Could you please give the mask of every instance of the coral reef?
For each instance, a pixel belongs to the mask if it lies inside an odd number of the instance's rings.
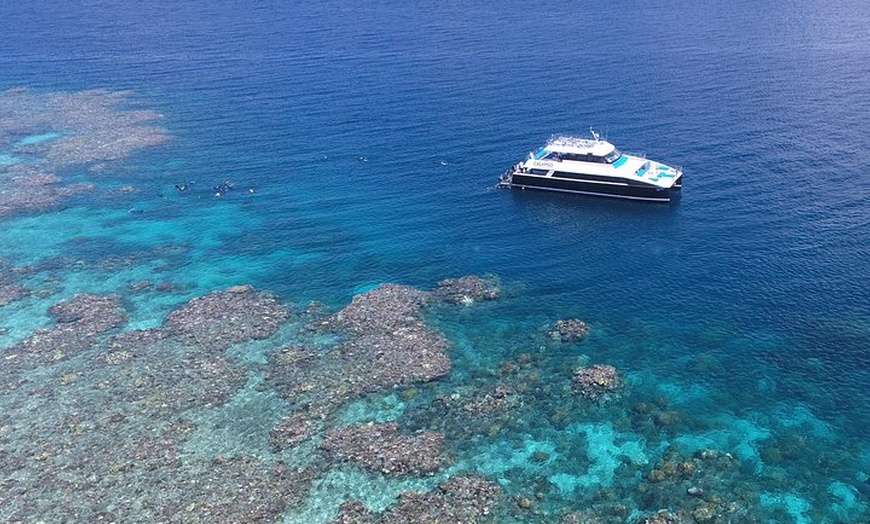
[[[757,464],[718,450],[685,451],[673,437],[699,424],[689,408],[661,394],[624,389],[624,380],[612,365],[589,365],[572,370],[547,345],[518,351],[463,380],[438,380],[450,372],[447,337],[423,322],[429,306],[465,302],[389,283],[359,296],[333,315],[314,303],[297,318],[275,296],[248,286],[236,286],[193,299],[173,310],[160,327],[118,332],[128,319],[121,298],[82,293],[48,307],[50,324],[4,350],[4,366],[0,367],[0,487],[0,514],[5,521],[230,522],[278,522],[304,500],[313,483],[330,467],[350,463],[385,481],[406,481],[411,477],[449,474],[448,465],[476,453],[507,455],[506,469],[490,473],[504,485],[473,475],[456,475],[428,492],[403,492],[392,505],[378,513],[353,500],[341,505],[338,523],[560,521],[566,523],[706,524],[720,522],[750,524],[785,514],[783,508],[765,508],[759,501],[762,484],[787,491],[798,478],[787,474],[789,465],[815,453],[804,438],[783,431],[758,442],[757,449],[766,466],[759,474]],[[278,411],[257,430],[262,454],[239,452],[227,456],[192,451],[210,426],[204,425],[213,409],[230,409],[256,386],[279,393]],[[385,395],[402,408],[394,422],[349,422],[361,420],[352,399],[376,400]],[[282,325],[281,339],[255,343],[268,351],[268,365],[233,360],[234,344],[269,339]],[[15,276],[32,269],[13,268],[2,282],[15,287]],[[824,455],[824,466],[838,469],[840,457]],[[156,287],[142,282],[129,291],[141,293]],[[291,463],[304,450],[311,462]],[[598,475],[613,480],[586,484]],[[284,337],[291,329],[296,339],[289,344]],[[537,345],[545,334],[533,328]]]
[[[127,321],[126,311],[121,307],[118,297],[87,294],[79,294],[68,300],[49,307],[48,314],[57,322],[49,327],[38,330],[30,336],[7,349],[3,368],[6,373],[16,370],[33,368],[67,359],[91,347],[97,340],[99,334],[122,325]]]
[[[0,283],[0,307],[1,307],[11,302],[23,299],[30,295],[30,291],[20,285],[14,284],[6,284]]]
[[[206,346],[216,351],[222,350],[235,343],[246,340],[267,338],[289,316],[286,307],[271,294],[254,290],[251,286],[244,285],[231,287],[224,291],[212,293],[206,296],[193,299],[187,305],[172,312],[165,321],[164,328],[172,335],[177,337],[186,344]]]
[[[448,442],[455,441],[462,442],[483,436],[490,437],[502,432],[517,428],[536,414],[532,412],[540,399],[562,393],[558,384],[541,384],[539,372],[535,369],[536,361],[531,355],[523,354],[515,361],[507,361],[501,366],[497,375],[489,380],[455,385],[449,389],[438,391],[426,404],[419,404],[405,411],[400,421],[403,427],[418,429],[427,428],[443,432],[447,437]]]
[[[355,462],[372,471],[395,475],[410,474],[420,475],[433,473],[446,464],[447,460],[443,453],[444,435],[430,431],[419,432],[413,435],[403,435],[398,432],[398,424],[394,423],[379,424],[367,423],[338,428],[329,432],[320,447],[332,460],[347,460]]]
[[[129,104],[128,93],[99,90],[76,92],[37,93],[26,89],[14,89],[0,92],[0,148],[11,153],[0,167],[0,184],[3,188],[0,206],[0,219],[18,212],[35,212],[53,208],[65,197],[94,189],[93,185],[84,183],[64,184],[59,174],[73,166],[89,166],[92,173],[106,171],[107,163],[124,158],[138,150],[160,144],[169,139],[165,129],[149,124],[161,117],[156,111],[120,109],[121,105]]]
[[[435,289],[430,293],[434,300],[455,304],[470,305],[478,301],[499,299],[501,292],[499,281],[493,276],[480,277],[473,274],[458,278],[450,278],[440,281]]]
[[[508,411],[519,406],[521,402],[521,397],[516,388],[510,385],[502,383],[497,383],[489,390],[480,391],[462,403],[462,409],[470,415],[477,416]]]
[[[122,105],[129,104],[129,92],[103,90],[39,93],[25,89],[12,89],[0,93],[0,113],[3,117],[0,135],[11,138],[38,134],[57,133],[52,139],[41,141],[18,141],[12,151],[13,155],[32,155],[43,158],[53,168],[121,159],[140,149],[157,145],[169,140],[165,128],[148,124],[160,118],[161,114],[147,110],[119,109]]]
[[[61,185],[61,178],[53,174],[43,172],[30,166],[0,166],[0,182],[4,182],[3,198],[0,202],[0,219],[20,211],[30,212],[41,211],[53,208],[65,197],[76,194],[93,190],[94,185],[81,183]]]
[[[397,503],[380,514],[370,511],[358,502],[349,502],[342,505],[340,514],[332,524],[374,524],[438,522],[451,523],[471,523],[498,522],[493,514],[501,496],[501,490],[497,484],[475,475],[466,475],[452,478],[435,489],[427,492],[406,492],[400,495]]]
[[[585,399],[596,401],[604,399],[613,395],[619,391],[622,386],[622,381],[615,367],[608,365],[593,365],[588,367],[581,367],[575,370],[573,376],[573,383],[575,392]]]
[[[305,409],[314,417],[323,418],[351,398],[400,385],[430,381],[445,375],[450,371],[450,362],[446,354],[447,341],[442,334],[426,326],[422,321],[421,312],[427,293],[405,286],[387,284],[355,297],[350,304],[335,314],[312,323],[309,329],[319,333],[338,333],[344,337],[337,345],[324,348],[296,344],[278,349],[270,354],[270,363],[267,373],[267,382],[284,396]]]
[[[445,393],[440,393],[428,404],[407,412],[401,422],[411,428],[428,427],[445,433],[451,441],[461,441],[479,436],[492,436],[502,431],[515,427],[522,414],[524,396],[511,386],[503,383],[492,385],[483,385],[479,387],[461,387]]]
[[[297,413],[284,419],[275,427],[270,432],[270,445],[273,451],[278,452],[296,445],[306,440],[314,434],[319,428],[319,424],[303,413]]]
[[[389,332],[399,329],[421,324],[420,315],[428,295],[425,291],[418,290],[412,287],[394,284],[383,284],[370,291],[353,297],[352,302],[335,314],[324,320],[317,326],[320,330],[331,329],[344,329],[356,334],[366,334],[374,332]]]
[[[686,522],[685,518],[678,514],[676,514],[666,510],[660,510],[654,514],[640,519],[637,524],[682,524]]]
[[[583,340],[588,333],[589,329],[588,325],[583,320],[576,319],[563,319],[557,320],[553,326],[548,330],[547,334],[550,339],[562,342],[579,342]]]
[[[266,336],[277,326],[264,327],[260,313],[282,311],[271,296],[249,288],[222,292],[205,307],[196,299],[178,309],[162,328],[126,332],[102,338],[127,318],[117,298],[81,294],[48,309],[54,323],[7,350],[9,364],[0,375],[4,391],[0,421],[2,439],[0,510],[8,522],[62,521],[95,522],[275,522],[286,509],[301,502],[318,470],[314,467],[299,467],[242,456],[196,459],[183,446],[198,428],[187,414],[223,404],[233,397],[249,379],[249,371],[208,345],[189,345],[191,333],[206,340],[210,329],[223,340],[243,341]],[[255,313],[230,324],[238,332],[232,335],[213,319],[237,314],[241,306]]]

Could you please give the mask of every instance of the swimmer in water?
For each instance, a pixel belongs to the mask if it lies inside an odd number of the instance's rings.
[[[234,186],[233,182],[227,179],[225,179],[221,184],[214,186],[214,190],[218,193],[225,193],[232,190]]]

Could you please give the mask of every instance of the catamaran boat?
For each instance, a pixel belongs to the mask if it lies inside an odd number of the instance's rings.
[[[499,186],[507,187],[536,189],[647,201],[668,202],[682,186],[682,169],[646,159],[642,156],[623,153],[607,140],[601,139],[598,133],[592,130],[592,138],[565,136],[554,137],[536,151],[530,152],[528,158],[511,167],[501,176]]]

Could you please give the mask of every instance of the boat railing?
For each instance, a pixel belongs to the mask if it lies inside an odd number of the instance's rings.
[[[518,163],[505,170],[499,178],[499,186],[503,187],[508,186],[512,183],[512,175],[521,169],[522,163]]]

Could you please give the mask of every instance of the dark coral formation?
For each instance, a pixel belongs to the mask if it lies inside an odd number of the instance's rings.
[[[9,371],[21,368],[33,368],[67,359],[91,347],[97,340],[98,335],[124,324],[127,319],[126,312],[121,306],[118,297],[87,294],[78,294],[69,300],[55,304],[49,308],[49,314],[57,322],[46,328],[38,330],[29,337],[14,345],[7,350],[5,355],[4,370]]]
[[[406,411],[399,422],[406,428],[428,428],[445,433],[449,441],[465,441],[482,437],[491,437],[505,430],[515,429],[537,416],[538,402],[552,395],[562,396],[561,386],[542,383],[531,356],[522,356],[517,362],[511,361],[505,363],[495,379],[471,384],[462,384],[448,390],[438,392],[428,403],[416,405]],[[564,400],[572,401],[569,395]]]
[[[682,524],[687,521],[680,515],[666,510],[660,510],[653,514],[642,518],[636,524]]]
[[[594,401],[600,400],[611,396],[618,392],[622,386],[623,382],[615,367],[608,365],[602,365],[600,364],[587,367],[581,367],[575,370],[573,377],[574,390],[582,397]]]
[[[471,277],[445,283],[442,295],[393,284],[386,284],[354,297],[351,303],[336,313],[311,322],[307,328],[314,338],[333,337],[326,343],[293,343],[270,353],[266,382],[294,405],[294,412],[270,431],[270,443],[275,451],[300,444],[316,434],[332,421],[336,410],[351,399],[396,387],[428,382],[445,376],[452,366],[446,352],[449,343],[441,333],[427,326],[422,319],[423,310],[432,302],[456,303],[451,298],[461,291],[479,297],[498,296],[487,280]],[[440,468],[447,462],[443,452],[444,436],[439,433],[421,430],[409,435],[400,434],[396,423],[372,424],[346,426],[327,433],[320,449],[332,460],[353,461],[370,470],[391,474],[428,474]]]
[[[93,185],[80,183],[66,185],[62,185],[60,177],[28,166],[0,166],[0,180],[4,185],[2,202],[0,200],[0,219],[19,211],[35,212],[54,208],[64,197],[93,190]]]
[[[320,425],[304,413],[297,413],[284,419],[275,427],[270,432],[270,445],[273,451],[280,451],[294,446],[306,440],[318,431]]]
[[[484,277],[471,275],[458,278],[449,278],[441,281],[431,295],[437,300],[455,304],[470,305],[478,301],[498,299],[501,293],[501,288],[497,278],[490,276]]]
[[[374,513],[358,502],[349,502],[342,505],[340,514],[332,524],[376,524],[441,522],[446,523],[481,523],[498,521],[494,516],[494,511],[500,501],[501,489],[497,484],[475,475],[465,475],[452,478],[435,489],[427,492],[407,492],[400,495],[397,503],[382,513]]]
[[[22,284],[22,278],[33,272],[32,266],[19,267],[0,257],[0,308],[14,302],[23,300],[37,293],[32,289]],[[5,327],[0,323],[0,335]],[[2,211],[0,211],[0,216],[2,216]]]
[[[320,447],[331,459],[335,460],[355,462],[372,471],[396,475],[411,474],[420,475],[433,473],[442,467],[447,461],[443,453],[444,439],[443,434],[430,431],[423,431],[410,435],[399,434],[397,423],[376,424],[368,423],[338,428],[329,432]]]
[[[583,320],[576,319],[563,319],[557,320],[553,326],[548,332],[548,338],[562,342],[580,342],[587,336],[589,329],[588,325]]]
[[[757,507],[757,494],[741,478],[741,463],[731,455],[717,450],[703,449],[691,455],[685,455],[672,451],[666,452],[661,460],[645,473],[644,481],[638,487],[640,504],[645,509],[668,507],[674,511],[660,512],[648,517],[650,522],[685,522],[702,524],[715,522],[756,523],[758,518],[752,514]],[[669,518],[673,520],[660,520]]]
[[[445,353],[447,341],[440,333],[426,326],[422,320],[421,313],[427,294],[411,287],[385,284],[369,292],[356,296],[349,305],[321,324],[321,328],[328,326],[342,328],[352,334],[338,349],[344,361],[354,368],[353,362],[364,362],[364,369],[355,369],[353,374],[363,381],[360,392],[413,382],[432,380],[446,375],[450,368],[450,362]]]
[[[30,291],[20,285],[14,284],[5,284],[0,281],[0,307],[1,307],[11,302],[23,299],[30,295]]]
[[[450,362],[446,354],[447,341],[442,334],[426,326],[420,317],[427,293],[405,286],[387,284],[353,298],[350,304],[337,313],[313,323],[309,328],[318,333],[337,333],[344,336],[337,345],[324,348],[297,344],[281,348],[271,353],[267,379],[281,394],[306,410],[313,417],[324,418],[351,398],[400,385],[429,381],[446,375],[450,369]]]
[[[165,329],[188,345],[201,345],[209,347],[216,351],[222,350],[235,343],[245,340],[266,338],[275,331],[282,322],[286,320],[288,312],[285,306],[272,294],[256,291],[252,286],[233,286],[224,291],[212,293],[206,296],[193,299],[187,305],[172,312],[167,318],[164,325]]]
[[[388,332],[422,323],[420,320],[421,310],[427,298],[427,293],[408,286],[393,284],[383,284],[368,292],[355,296],[349,304],[337,313],[321,322],[318,329],[344,329],[356,334],[365,334],[375,332]]]

